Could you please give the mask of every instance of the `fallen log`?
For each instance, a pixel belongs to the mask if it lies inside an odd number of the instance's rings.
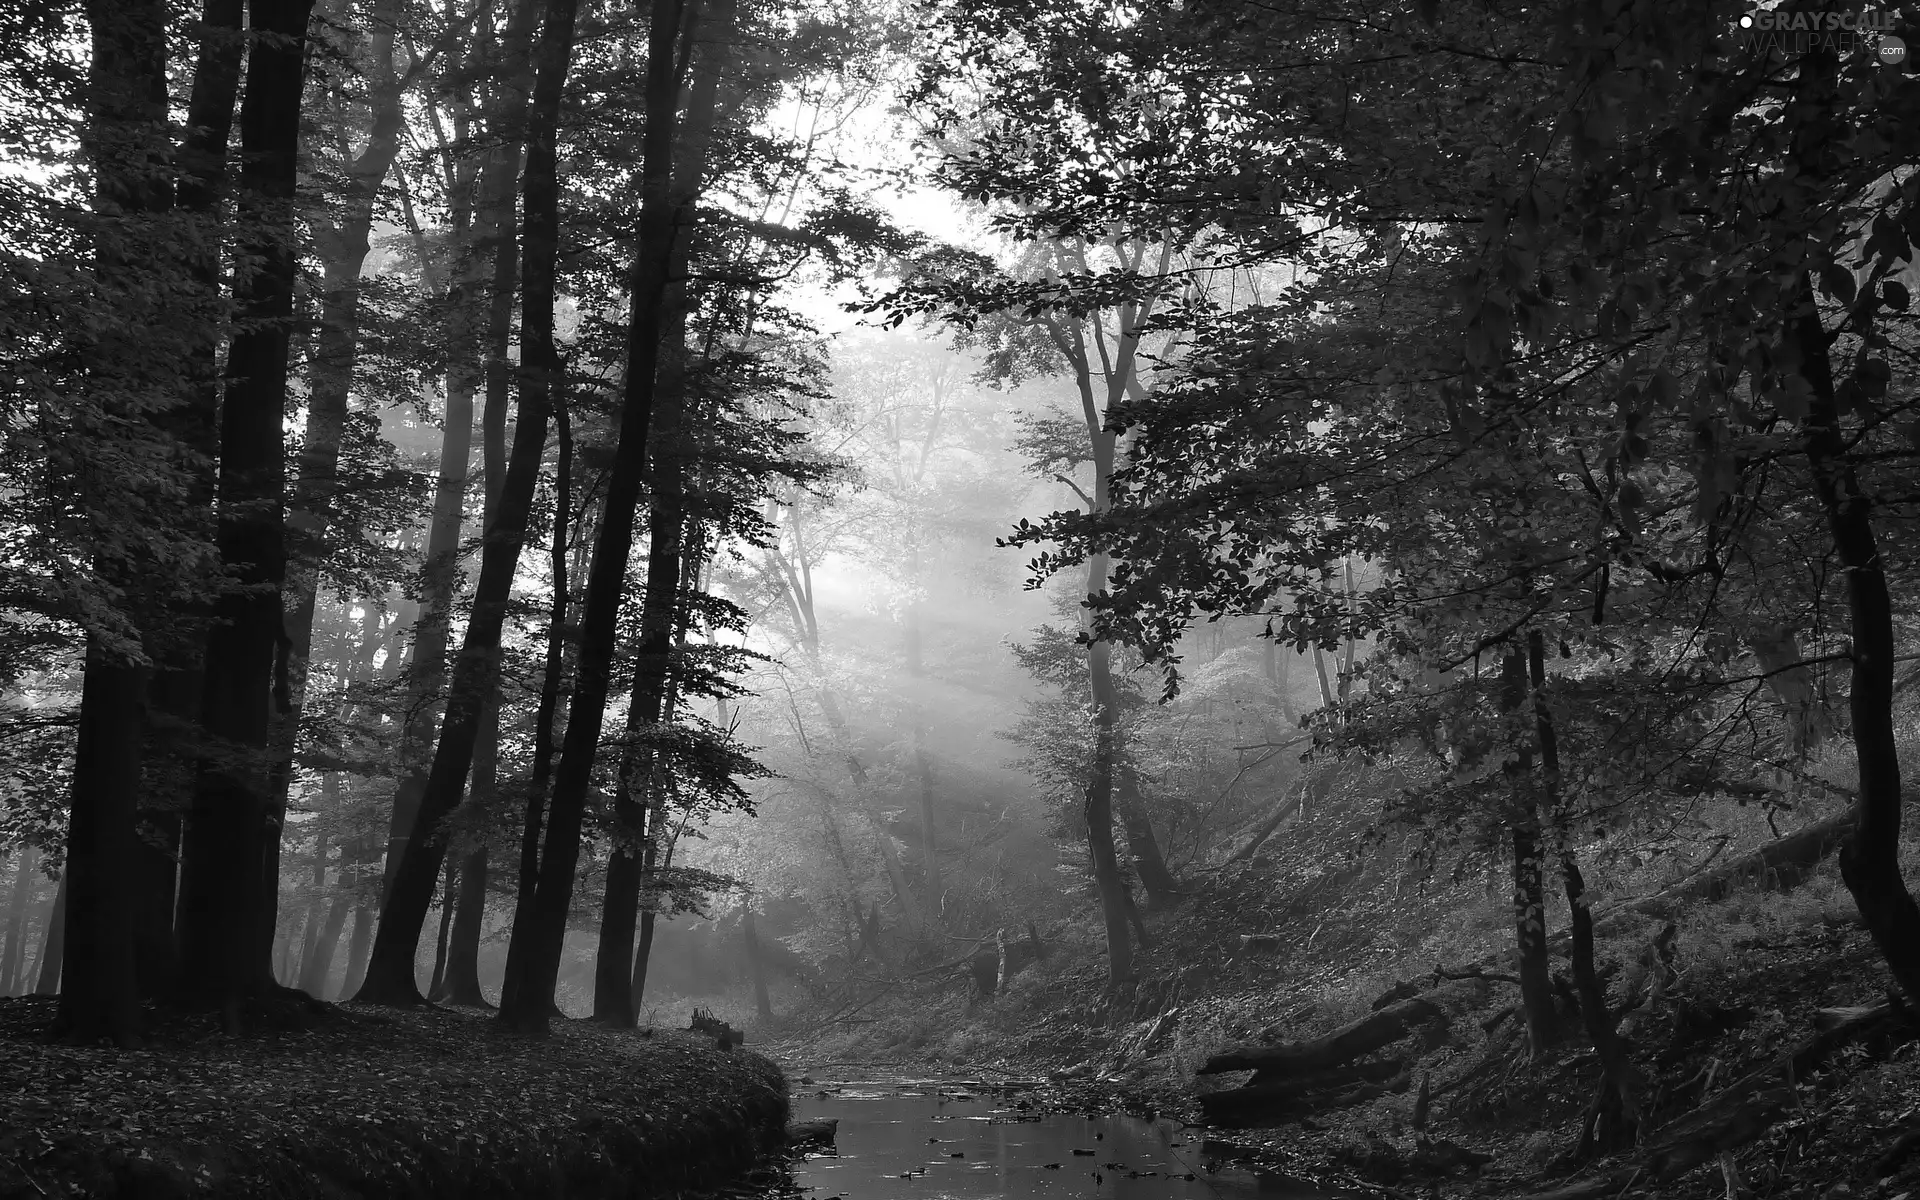
[[[1861,1010],[1834,1010],[1830,1025],[1795,1045],[1789,1052],[1733,1083],[1709,1101],[1655,1133],[1635,1164],[1611,1173],[1524,1198],[1528,1200],[1576,1200],[1621,1189],[1636,1178],[1653,1183],[1667,1182],[1755,1139],[1795,1103],[1794,1084],[1838,1050],[1876,1034],[1900,1030],[1910,1037],[1914,1032],[1905,1010],[1890,1003]]]
[[[1710,871],[1677,883],[1654,895],[1621,906],[1604,915],[1610,917],[1625,913],[1657,917],[1669,917],[1685,903],[1696,901],[1711,902],[1724,898],[1743,882],[1757,881],[1769,889],[1788,890],[1797,885],[1822,861],[1836,850],[1857,823],[1852,809],[1811,824],[1735,858]]]
[[[1302,1111],[1342,1107],[1379,1094],[1411,1078],[1403,1061],[1364,1062],[1283,1078],[1264,1078],[1265,1072],[1258,1073],[1247,1086],[1199,1096],[1205,1124],[1227,1127],[1242,1127],[1270,1121],[1276,1123]]]
[[[1278,1076],[1333,1068],[1399,1040],[1421,1025],[1448,1017],[1437,997],[1461,985],[1453,984],[1419,996],[1400,1000],[1338,1030],[1318,1038],[1279,1045],[1247,1045],[1232,1047],[1210,1057],[1197,1073],[1214,1074],[1243,1070],[1256,1070]]]

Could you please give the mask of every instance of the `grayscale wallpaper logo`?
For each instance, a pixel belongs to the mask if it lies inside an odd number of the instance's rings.
[[[1892,32],[1896,21],[1891,13],[1881,11],[1793,12],[1757,7],[1738,20],[1745,48],[1763,53],[1774,51],[1791,56],[1824,50],[1843,55],[1866,54],[1886,66],[1903,66],[1908,56],[1905,41]]]

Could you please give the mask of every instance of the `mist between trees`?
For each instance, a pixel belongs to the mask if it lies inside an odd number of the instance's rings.
[[[1522,1018],[1536,1051],[1562,1038],[1548,965],[1553,913],[1571,924],[1578,1001],[1614,1096],[1600,1136],[1631,1141],[1637,1105],[1592,958],[1592,901],[1626,851],[1682,869],[1733,798],[1775,815],[1836,805],[1840,871],[1898,989],[1920,996],[1920,915],[1900,873],[1915,454],[1912,246],[1920,231],[1916,85],[1870,56],[1741,44],[1730,6],[1420,4],[1412,15],[1325,4],[814,6],[671,0],[630,8],[570,0],[210,0],[31,5],[5,61],[5,592],[0,992],[58,991],[63,1037],[137,1043],[149,1001],[217,1011],[236,1030],[305,997],[496,1006],[511,1029],[537,1035],[559,1013],[632,1028],[650,1008],[742,980],[762,1021],[840,1006],[855,979],[907,980],[966,964],[989,995],[1064,930],[1099,950],[1110,996],[1129,991],[1150,922],[1330,796],[1440,865],[1508,876]],[[906,228],[893,189],[905,183],[964,212],[970,241]]]

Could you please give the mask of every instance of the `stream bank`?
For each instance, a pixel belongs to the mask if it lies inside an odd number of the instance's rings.
[[[722,1184],[780,1144],[789,1109],[784,1079],[775,1063],[753,1052],[716,1050],[713,1039],[675,1031],[615,1032],[580,1021],[555,1021],[552,1037],[535,1041],[501,1034],[488,1011],[444,1008],[398,1010],[348,1004],[320,1006],[301,1025],[228,1037],[213,1019],[151,1012],[149,1044],[137,1050],[59,1045],[43,1039],[57,1001],[29,997],[0,1000],[0,1200],[76,1195],[148,1200],[196,1197],[271,1200],[373,1200],[379,1198],[665,1197]]]

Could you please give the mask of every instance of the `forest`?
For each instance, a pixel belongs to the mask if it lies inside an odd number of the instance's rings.
[[[1920,271],[1920,87],[1908,56],[1920,6],[1797,0],[1122,0],[0,0],[0,1195],[667,1195],[774,1152],[807,1063],[1030,1082],[1017,1111],[1158,1113],[1208,1127],[1208,1159],[1306,1181],[1287,1195],[1887,1196],[1920,1187],[1920,907],[1904,780],[1920,751]],[[750,1195],[818,1184],[792,1153]],[[213,1115],[248,1096],[264,1099],[241,1134]]]

